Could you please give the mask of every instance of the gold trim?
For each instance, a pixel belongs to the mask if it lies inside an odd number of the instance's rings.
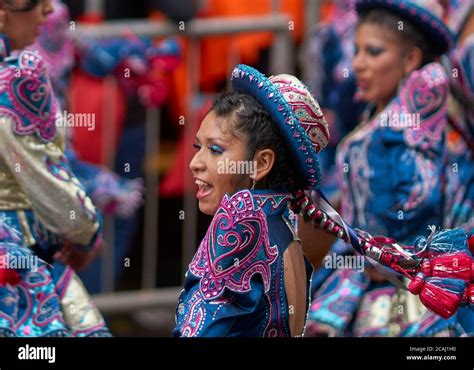
[[[22,229],[25,240],[28,245],[28,246],[32,246],[36,244],[36,242],[35,238],[34,238],[29,225],[27,219],[25,212],[22,210],[17,210],[16,212]]]

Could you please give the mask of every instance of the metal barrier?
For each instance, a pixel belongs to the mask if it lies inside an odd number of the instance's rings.
[[[192,120],[195,114],[194,104],[199,93],[198,85],[200,52],[199,47],[200,39],[207,36],[236,34],[245,32],[268,31],[275,33],[275,38],[271,48],[270,72],[274,74],[283,73],[292,73],[294,60],[293,43],[289,28],[289,17],[272,12],[270,15],[262,17],[219,18],[188,21],[185,26],[168,22],[154,22],[143,20],[130,20],[110,21],[97,25],[77,25],[77,37],[92,37],[97,38],[116,37],[122,34],[124,30],[130,30],[139,36],[164,37],[179,35],[188,37],[191,41],[186,63],[190,79],[187,87],[191,100],[187,105],[186,118]],[[97,306],[105,313],[128,312],[142,308],[163,305],[168,306],[171,301],[176,302],[178,288],[164,288],[149,290],[155,288],[158,246],[157,245],[158,206],[157,195],[158,179],[156,174],[146,171],[145,219],[142,284],[144,291],[111,293],[114,289],[113,250],[104,254],[103,261],[105,268],[102,277],[102,286],[106,288],[106,293],[93,296]],[[186,220],[183,226],[182,261],[181,265],[183,276],[195,251],[197,244],[196,236],[197,228],[197,207],[194,195],[187,193],[184,200],[184,213]],[[153,108],[146,113],[146,145],[147,155],[156,155],[159,151],[160,128],[159,123],[159,111]],[[103,8],[103,0],[89,0],[88,7],[96,12]],[[185,137],[187,142],[192,142],[194,134],[191,125],[185,123]],[[185,164],[186,184],[191,184],[191,173]],[[230,62],[236,64],[238,57],[234,56]],[[274,5],[279,1],[273,1],[273,11],[278,8]],[[111,136],[103,130],[107,140]],[[191,150],[191,145],[185,145],[186,150]],[[309,4],[318,0],[307,0]],[[108,248],[114,248],[111,242]]]
[[[86,14],[97,14],[101,15],[104,14],[105,6],[105,0],[86,0],[85,3],[85,9],[84,9]]]
[[[170,288],[165,288],[114,293],[106,293],[94,296],[94,301],[96,305],[103,314],[113,315],[126,313],[149,308],[160,307],[165,307],[171,310],[175,309],[181,287],[168,287]]]
[[[289,29],[289,17],[279,14],[272,14],[264,17],[255,17],[217,18],[198,20],[194,20],[181,24],[177,24],[170,22],[156,22],[144,20],[113,20],[97,25],[77,25],[77,37],[88,36],[86,37],[103,38],[116,37],[123,34],[124,30],[130,30],[135,34],[140,36],[157,37],[168,37],[176,35],[185,36],[195,41],[208,36],[225,35],[249,32],[267,31],[274,32],[276,38],[272,48],[272,58],[269,71],[273,74],[284,72],[291,73],[293,69],[292,56],[291,52],[292,48],[292,41]],[[194,58],[200,55],[193,55]]]

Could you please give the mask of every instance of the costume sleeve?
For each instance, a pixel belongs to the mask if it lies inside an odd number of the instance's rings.
[[[413,243],[412,237],[431,224],[441,226],[443,214],[443,174],[445,155],[445,136],[448,88],[447,78],[441,66],[433,63],[411,74],[396,98],[400,104],[393,104],[394,111],[387,111],[386,116],[380,118],[380,128],[375,132],[371,145],[376,146],[375,151],[381,155],[368,158],[371,168],[375,173],[377,181],[370,184],[371,193],[367,202],[366,212],[373,212],[374,218],[381,228],[366,224],[365,228],[375,230],[407,244]]]
[[[250,191],[241,191],[230,197],[226,194],[212,221],[208,231],[190,265],[187,273],[186,282],[177,306],[175,336],[238,336],[242,335],[263,336],[267,335],[261,324],[262,320],[261,315],[265,315],[266,295],[270,288],[271,271],[270,266],[278,256],[277,246],[270,246],[266,217],[262,210],[254,205]]]
[[[57,139],[56,125],[60,121],[50,83],[41,60],[36,53],[25,51],[4,71],[6,87],[0,95],[0,152],[3,159],[20,186],[25,192],[38,219],[51,231],[72,243],[92,248],[99,238],[101,221],[100,216],[78,180],[73,174],[63,151],[61,140]]]
[[[251,283],[252,287],[251,290],[245,293],[236,293],[228,291],[218,298],[206,299],[202,291],[198,289],[193,289],[190,291],[183,290],[179,300],[176,312],[176,317],[177,325],[172,335],[186,337],[222,337],[248,335],[248,328],[251,328],[253,324],[257,325],[260,318],[254,314],[259,311],[259,306],[263,304],[264,286],[262,281],[259,277],[255,276]],[[240,335],[240,329],[244,334]]]

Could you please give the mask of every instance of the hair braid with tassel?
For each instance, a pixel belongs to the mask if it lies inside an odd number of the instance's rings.
[[[419,295],[421,301],[427,308],[444,318],[452,316],[460,306],[467,306],[474,310],[474,265],[473,261],[474,241],[474,235],[468,236],[463,229],[441,230],[437,231],[433,226],[429,238],[421,236],[417,238],[413,247],[399,246],[394,239],[381,236],[372,237],[369,233],[356,229],[352,229],[347,224],[342,225],[329,216],[324,210],[307,196],[304,191],[293,192],[293,197],[290,206],[294,212],[301,215],[306,222],[311,222],[315,228],[319,228],[336,237],[352,245],[357,252],[372,259],[409,279],[408,289],[412,294]]]

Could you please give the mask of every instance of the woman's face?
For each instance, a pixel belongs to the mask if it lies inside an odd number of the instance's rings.
[[[403,45],[396,32],[376,24],[370,23],[363,23],[357,28],[355,39],[355,55],[353,61],[353,67],[357,83],[359,95],[363,101],[374,103],[379,110],[385,107],[395,93],[399,83],[405,75],[403,62],[406,49]]]
[[[214,215],[225,193],[232,195],[240,189],[249,188],[251,183],[250,174],[236,174],[232,168],[232,164],[237,164],[241,161],[247,160],[246,153],[246,142],[242,139],[235,136],[228,132],[228,123],[225,122],[226,118],[216,117],[215,113],[211,111],[207,115],[202,122],[199,130],[196,136],[196,142],[194,146],[197,152],[190,163],[190,168],[193,174],[194,179],[198,189],[196,196],[199,201],[199,209],[204,213],[208,215]]]
[[[37,5],[30,10],[24,11],[18,11],[12,9],[21,9],[28,5],[29,0],[14,0],[6,1],[4,0],[0,2],[3,6],[5,14],[5,19],[3,31],[9,37],[11,44],[13,50],[20,50],[34,43],[40,32],[41,25],[45,24],[48,16],[54,10],[50,0],[39,0]]]

